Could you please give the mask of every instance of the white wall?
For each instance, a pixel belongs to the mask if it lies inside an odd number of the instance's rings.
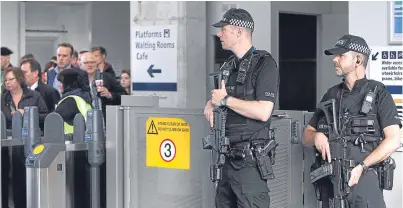
[[[20,16],[21,6],[20,2],[16,2],[10,1],[6,2],[2,1],[1,4],[1,36],[1,40],[0,45],[10,48],[14,52],[11,56],[11,64],[15,66],[18,62],[19,58],[24,51],[22,51],[23,45],[22,47],[20,43],[21,38],[20,33],[21,33],[21,29],[24,30],[24,27],[20,24],[25,20],[21,20]]]
[[[58,43],[65,42],[70,42],[77,51],[90,48],[91,43],[91,39],[90,35],[91,31],[90,12],[88,3],[72,2],[71,3],[67,2],[59,3],[61,2],[26,2],[25,11],[26,11],[25,16],[26,22],[25,28],[29,30],[56,30],[60,31],[64,30],[68,33],[46,32],[48,33],[40,32],[26,32],[26,35],[35,37],[42,36],[58,36]],[[56,46],[55,48],[55,56],[56,54]]]
[[[363,37],[367,42],[370,47],[375,46],[388,46],[387,30],[387,26],[388,22],[387,17],[387,8],[388,2],[384,1],[365,2],[355,1],[349,1],[349,30],[350,34],[351,34]]]
[[[112,65],[117,76],[119,76],[122,69],[130,69],[130,1],[115,1],[117,2],[108,1],[102,2],[95,1],[91,3],[93,12],[91,16],[92,24],[92,46],[102,46],[106,48],[107,52],[107,57],[106,61]]]

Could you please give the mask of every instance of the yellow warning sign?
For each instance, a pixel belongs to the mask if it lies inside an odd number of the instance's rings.
[[[190,169],[190,127],[184,119],[176,118],[150,117],[146,123],[146,166],[153,167],[157,167],[181,169]]]

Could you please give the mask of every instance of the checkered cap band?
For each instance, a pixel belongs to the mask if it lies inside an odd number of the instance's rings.
[[[369,48],[365,46],[355,43],[349,43],[348,48],[354,51],[358,51],[357,52],[367,55],[370,55],[371,52]]]
[[[231,25],[235,25],[236,26],[248,28],[253,30],[254,26],[254,23],[253,22],[245,21],[237,19],[230,19],[229,22]],[[226,18],[223,18],[223,21],[226,21]]]

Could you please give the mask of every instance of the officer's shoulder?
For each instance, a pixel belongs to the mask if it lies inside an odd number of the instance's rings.
[[[377,87],[378,91],[380,89],[386,89],[385,85],[383,83],[376,80],[370,79],[368,79],[368,83],[370,84],[370,87]]]
[[[328,89],[326,94],[329,96],[336,95],[338,90],[341,89],[342,85],[342,83],[341,83],[334,85]]]
[[[268,51],[264,50],[256,50],[252,52],[254,53],[252,54],[256,54],[259,59],[259,62],[274,63],[277,68],[277,64],[274,58],[273,57]]]

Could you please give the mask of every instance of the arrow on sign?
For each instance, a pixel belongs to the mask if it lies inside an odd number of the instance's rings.
[[[150,77],[154,78],[153,72],[154,73],[161,73],[161,69],[153,69],[154,65],[150,65],[150,66],[147,71]]]
[[[377,53],[372,55],[372,60],[375,61],[377,60],[377,57],[379,53],[378,51]]]

